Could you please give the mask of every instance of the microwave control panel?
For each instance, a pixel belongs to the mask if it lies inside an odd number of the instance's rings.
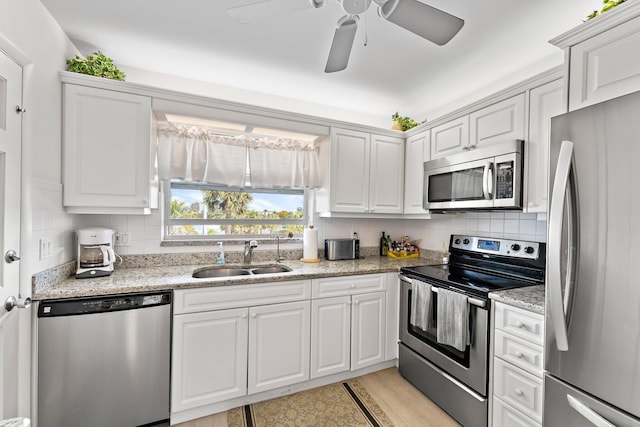
[[[514,197],[514,165],[513,161],[508,161],[499,163],[496,166],[496,199],[510,199]]]

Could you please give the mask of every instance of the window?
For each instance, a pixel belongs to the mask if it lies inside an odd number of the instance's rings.
[[[253,236],[263,236],[273,234],[285,234],[302,235],[305,220],[306,192],[301,189],[271,189],[267,190],[247,189],[236,189],[198,183],[171,181],[164,184],[165,201],[164,222],[165,231],[164,240],[177,240],[214,239]]]

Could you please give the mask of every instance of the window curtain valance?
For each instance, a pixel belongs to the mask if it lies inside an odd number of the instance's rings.
[[[158,152],[157,156],[159,175],[161,180],[178,179],[187,181],[242,188],[249,184],[254,188],[315,188],[319,186],[319,170],[318,147],[315,142],[284,138],[258,138],[245,135],[230,136],[218,134],[212,129],[161,122],[158,126]]]

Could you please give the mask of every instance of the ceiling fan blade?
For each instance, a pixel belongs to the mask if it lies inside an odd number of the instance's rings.
[[[388,0],[380,9],[381,16],[387,20],[432,42],[439,45],[443,45],[450,41],[460,30],[464,24],[464,20],[416,0]]]
[[[318,8],[324,4],[324,0],[320,1],[316,0],[265,0],[236,7],[228,8],[227,12],[233,19],[239,23],[245,24],[284,15],[290,13],[299,11],[315,7]]]
[[[347,66],[351,51],[354,41],[358,23],[358,17],[347,15],[339,20],[334,35],[325,70],[326,73],[331,73],[344,70]]]

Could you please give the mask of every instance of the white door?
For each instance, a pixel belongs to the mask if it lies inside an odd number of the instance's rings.
[[[5,302],[10,296],[19,300],[19,276],[20,262],[5,262],[5,254],[12,249],[18,255],[20,251],[20,228],[21,144],[21,113],[16,112],[16,107],[21,105],[22,89],[22,69],[0,51],[0,235],[0,419],[6,419],[24,415],[18,413],[19,386],[18,379],[19,319],[18,310],[8,311],[5,307]]]
[[[337,297],[312,300],[311,339],[311,379],[350,370],[351,314],[351,295]]]
[[[385,361],[386,311],[386,292],[376,292],[367,294],[355,295],[352,298],[352,323],[351,370],[353,371]]]
[[[234,309],[176,315],[173,321],[172,396],[171,409],[173,413],[206,405],[246,395],[247,363],[248,314],[247,307]]]
[[[300,382],[309,380],[310,340],[310,300],[287,303],[253,307],[249,308],[248,395]]]

